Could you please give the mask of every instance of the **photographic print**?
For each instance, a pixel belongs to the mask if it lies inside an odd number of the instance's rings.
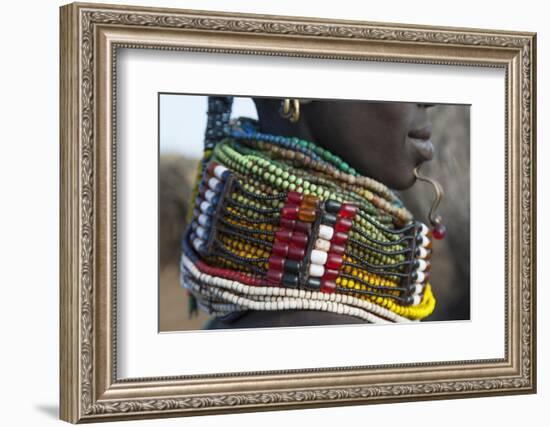
[[[297,17],[74,3],[60,9],[60,418],[73,423],[528,393],[536,392],[536,127],[536,34],[528,32],[412,25]]]
[[[159,331],[408,322],[439,320],[469,320],[470,304],[469,105],[347,100],[250,97],[159,93]]]

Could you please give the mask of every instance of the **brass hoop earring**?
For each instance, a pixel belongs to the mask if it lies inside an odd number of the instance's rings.
[[[281,103],[280,113],[282,117],[288,119],[290,122],[295,123],[299,121],[300,115],[300,101],[297,99],[293,99],[285,98]]]
[[[428,217],[430,222],[432,226],[432,233],[433,237],[439,240],[444,238],[447,232],[446,228],[442,221],[441,215],[435,214],[443,197],[444,193],[443,189],[439,183],[433,179],[432,179],[420,174],[420,167],[416,167],[414,170],[414,174],[417,179],[421,181],[426,182],[432,185],[434,189],[435,193],[435,198],[430,209]]]

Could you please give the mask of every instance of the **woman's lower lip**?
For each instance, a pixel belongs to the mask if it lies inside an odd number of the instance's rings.
[[[434,148],[432,141],[429,139],[409,138],[409,142],[413,145],[415,149],[422,159],[424,161],[428,161],[433,158]]]

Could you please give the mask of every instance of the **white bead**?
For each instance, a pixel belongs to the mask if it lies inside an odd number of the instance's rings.
[[[318,238],[315,242],[315,249],[323,251],[328,252],[330,248],[330,242],[327,240],[320,238]]]
[[[425,278],[425,274],[423,272],[417,271],[417,279],[415,280],[415,284],[419,284],[423,283]]]
[[[206,213],[208,208],[211,206],[211,203],[210,203],[206,201],[202,201],[200,205],[200,210],[204,213]]]
[[[422,259],[420,259],[416,262],[418,262],[418,271],[425,271],[428,265],[426,261]]]
[[[319,237],[323,239],[328,240],[330,241],[332,238],[334,233],[334,229],[332,227],[322,224],[321,224],[319,228]]]
[[[212,190],[216,190],[216,185],[220,183],[220,180],[214,177],[213,177],[208,180],[208,185]]]
[[[323,301],[321,304],[321,310],[326,311],[328,307],[328,305],[326,301]]]
[[[418,248],[419,252],[419,258],[424,259],[426,258],[428,254],[428,250],[423,247],[420,247]]]
[[[425,236],[428,234],[429,230],[429,228],[423,223],[421,223],[420,233]]]
[[[321,277],[325,274],[324,273],[325,270],[323,266],[315,264],[310,264],[309,273],[310,276],[315,277]]]
[[[414,291],[414,295],[418,295],[422,293],[424,286],[420,284],[415,284]]]
[[[321,265],[321,266],[325,264],[327,260],[328,254],[327,252],[319,250],[312,250],[311,252],[310,259],[313,264]]]
[[[217,178],[221,180],[222,178],[222,174],[229,169],[221,165],[217,165],[214,169],[214,174]]]
[[[420,296],[418,295],[413,295],[413,306],[416,306],[420,304],[421,300]]]
[[[299,298],[303,299],[304,297],[305,299],[305,290],[303,289],[302,288],[299,292]]]
[[[291,300],[290,303],[290,309],[295,309],[297,308],[297,304],[296,300]]]
[[[200,214],[198,218],[198,223],[202,226],[206,228],[209,217],[208,216],[204,214]]]
[[[422,236],[422,241],[420,246],[425,248],[426,247],[429,245],[430,241],[427,236],[423,235]]]
[[[205,192],[205,199],[210,203],[216,194],[215,192],[209,189]]]
[[[193,240],[193,246],[196,250],[200,250],[199,249],[202,244],[203,240],[199,239],[201,238],[197,238]]]
[[[196,233],[197,235],[200,239],[205,240],[207,239],[207,236],[208,234],[205,228],[201,226],[199,226],[198,228],[197,226]]]

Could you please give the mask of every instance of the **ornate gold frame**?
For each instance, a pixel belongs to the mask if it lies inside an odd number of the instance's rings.
[[[90,4],[73,4],[61,7],[61,28],[60,133],[61,137],[60,266],[60,347],[61,419],[72,422],[96,421],[359,404],[536,392],[535,287],[536,274],[535,72],[536,34],[530,33],[314,19]],[[117,380],[115,327],[116,305],[116,279],[115,184],[116,159],[114,155],[116,52],[118,47],[144,48],[399,62],[500,67],[506,70],[506,204],[506,326],[504,359],[323,369]]]

